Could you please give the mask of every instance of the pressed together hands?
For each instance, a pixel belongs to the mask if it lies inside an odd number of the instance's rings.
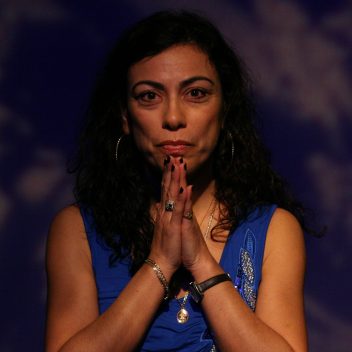
[[[148,265],[142,267],[133,277],[112,305],[100,317],[98,312],[96,287],[92,270],[88,269],[80,245],[83,241],[77,241],[77,231],[80,231],[81,221],[77,212],[77,225],[67,227],[74,209],[70,209],[58,218],[52,228],[48,249],[48,268],[51,279],[47,335],[47,351],[107,350],[115,350],[117,345],[122,350],[134,350],[143,337],[160,304],[161,288],[158,295],[150,294],[155,291],[155,275],[150,273]],[[249,351],[307,351],[302,294],[304,266],[303,236],[297,223],[282,217],[271,226],[272,235],[267,239],[271,254],[264,262],[265,268],[263,275],[255,315],[248,307],[230,283],[220,284],[208,292],[201,303],[220,349],[224,351],[232,351],[245,349]],[[169,281],[178,268],[182,266],[189,271],[197,284],[224,272],[211,253],[218,253],[213,242],[206,243],[196,218],[188,216],[192,210],[192,186],[187,184],[185,163],[181,158],[166,158],[161,183],[161,198],[156,207],[156,215],[153,238],[149,258],[159,266],[165,278]],[[174,202],[173,210],[165,206]],[[65,258],[74,258],[75,265]],[[63,242],[63,232],[68,234]],[[199,197],[197,206],[201,206]],[[73,295],[74,299],[66,300]]]
[[[164,166],[161,184],[161,196],[160,203],[157,204],[157,213],[155,223],[153,239],[149,257],[157,263],[165,273],[165,275],[170,276],[182,265],[195,276],[194,274],[202,270],[207,263],[216,264],[215,260],[209,251],[198,223],[192,212],[192,186],[187,184],[186,175],[187,171],[187,167],[182,158],[175,158],[167,156],[164,162]],[[167,204],[171,202],[171,209],[167,210]]]

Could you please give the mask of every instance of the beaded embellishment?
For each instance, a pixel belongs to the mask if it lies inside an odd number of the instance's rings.
[[[208,327],[203,333],[201,337],[201,340],[214,340],[214,338],[210,330],[209,329]],[[212,344],[211,349],[210,348],[209,352],[216,352],[217,350],[215,344]]]
[[[254,268],[255,248],[255,237],[253,233],[250,229],[247,229],[243,246],[240,251],[240,255],[236,278],[235,279],[235,286],[246,303],[253,311],[255,310],[257,295],[254,284],[255,282],[255,272]]]

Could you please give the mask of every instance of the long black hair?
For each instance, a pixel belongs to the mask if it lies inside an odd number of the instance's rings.
[[[164,11],[153,14],[139,22],[121,36],[109,57],[106,65],[98,80],[87,115],[87,123],[81,135],[78,151],[70,170],[76,173],[75,195],[77,203],[90,209],[94,217],[96,229],[113,250],[115,259],[132,253],[132,272],[136,271],[142,264],[149,252],[153,233],[153,223],[149,213],[153,191],[145,177],[139,161],[140,157],[131,137],[125,137],[120,141],[118,160],[114,158],[117,139],[123,134],[121,120],[122,113],[126,110],[127,98],[127,76],[129,68],[141,59],[155,55],[172,46],[180,44],[191,44],[196,46],[206,54],[216,69],[220,79],[223,95],[223,128],[215,151],[214,172],[216,190],[215,197],[226,210],[222,215],[218,226],[227,229],[235,229],[255,207],[274,203],[294,214],[304,227],[304,212],[302,206],[291,197],[284,182],[271,168],[268,155],[256,132],[255,123],[255,111],[252,101],[251,82],[244,64],[213,24],[203,17],[191,12],[181,11]],[[234,150],[234,156],[232,160],[232,145]]]

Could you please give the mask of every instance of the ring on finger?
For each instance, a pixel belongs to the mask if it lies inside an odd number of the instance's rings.
[[[165,211],[169,211],[170,212],[174,210],[175,206],[175,201],[169,199],[169,201],[168,199],[165,203]]]
[[[193,218],[193,211],[186,211],[183,215],[183,217],[189,220],[192,220]]]

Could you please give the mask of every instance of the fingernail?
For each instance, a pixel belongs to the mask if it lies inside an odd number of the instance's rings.
[[[180,186],[179,193],[182,194],[184,190],[182,186],[181,188]]]
[[[184,170],[187,171],[187,163],[185,163],[184,166]]]
[[[183,160],[182,156],[179,160],[180,164],[184,163],[183,162]]]
[[[168,154],[164,160],[164,166],[166,166],[170,161],[170,157]]]
[[[175,170],[175,166],[173,165],[172,164],[171,171],[173,172]]]

